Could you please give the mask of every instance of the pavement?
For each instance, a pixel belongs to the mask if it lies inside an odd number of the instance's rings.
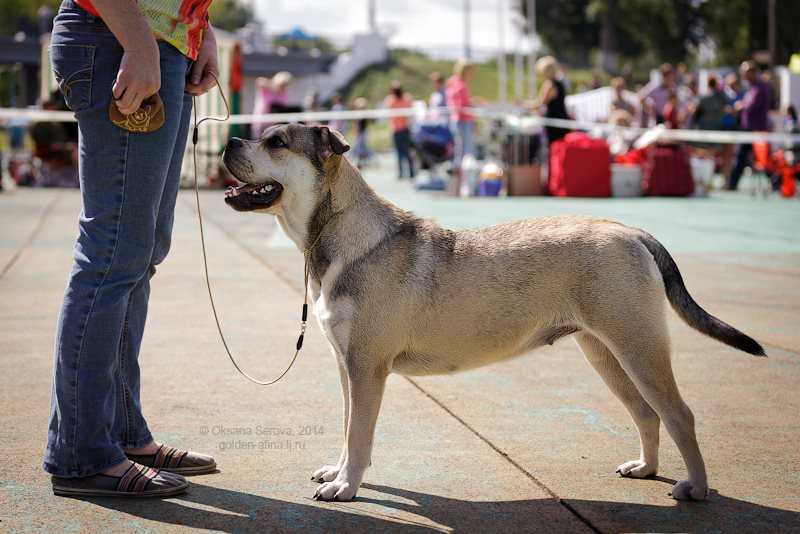
[[[708,310],[763,342],[770,358],[753,358],[693,332],[670,311],[675,371],[684,397],[693,410],[712,489],[708,502],[678,503],[666,495],[675,479],[686,478],[685,467],[665,430],[662,435],[659,477],[643,480],[621,479],[613,472],[617,465],[638,455],[638,438],[630,418],[568,338],[516,360],[451,376],[420,378],[390,377],[376,434],[373,464],[354,503],[322,503],[311,500],[315,487],[309,476],[319,466],[336,460],[342,440],[342,410],[336,365],[316,324],[311,326],[303,353],[284,381],[266,389],[247,382],[233,370],[217,337],[204,288],[194,200],[190,190],[179,194],[172,252],[154,280],[147,333],[141,353],[144,410],[157,440],[214,454],[221,469],[215,474],[193,478],[188,494],[163,501],[54,498],[41,465],[49,407],[54,326],[69,267],[80,202],[77,190],[17,190],[0,195],[0,532],[176,532],[196,529],[221,532],[452,531],[577,532],[800,532],[800,203],[777,198],[754,199],[744,194],[719,194],[707,199],[614,199],[592,200],[540,198],[458,199],[415,192],[379,167],[365,173],[379,191],[402,206],[450,227],[467,227],[556,213],[586,213],[610,217],[652,232],[673,252],[693,296]],[[223,205],[221,191],[202,192],[212,277],[227,338],[246,371],[264,378],[278,374],[292,356],[302,295],[302,258],[269,217],[234,212]]]

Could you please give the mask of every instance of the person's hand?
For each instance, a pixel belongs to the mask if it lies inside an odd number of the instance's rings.
[[[139,48],[125,50],[123,54],[116,80],[112,88],[112,94],[121,113],[128,115],[136,111],[140,106],[142,101],[159,91],[161,82],[160,63],[160,56],[158,46],[153,38],[152,43],[148,43]]]
[[[217,45],[213,31],[210,25],[204,33],[203,41],[199,50],[197,59],[192,67],[188,81],[186,85],[186,91],[191,94],[198,96],[205,93],[216,84],[216,79],[219,75]]]

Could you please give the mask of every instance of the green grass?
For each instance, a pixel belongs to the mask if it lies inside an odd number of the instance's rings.
[[[394,80],[398,80],[406,91],[410,93],[414,99],[427,99],[431,92],[430,74],[437,71],[447,78],[452,74],[454,61],[432,59],[423,54],[401,49],[391,52],[389,60],[383,64],[371,67],[360,74],[343,92],[345,102],[351,102],[354,98],[362,96],[368,100],[371,106],[379,106],[388,93],[390,84]],[[471,87],[473,96],[480,97],[493,102],[498,96],[497,69],[496,62],[478,64],[476,75]],[[513,90],[513,81],[509,79],[509,95]]]
[[[390,83],[394,80],[399,80],[404,89],[411,94],[413,98],[426,100],[431,91],[430,74],[437,71],[447,78],[452,74],[454,61],[433,59],[421,53],[397,48],[391,52],[388,61],[365,70],[343,91],[344,102],[350,103],[355,97],[364,96],[372,106],[379,106],[388,92]],[[477,64],[475,77],[471,84],[472,95],[490,102],[497,101],[499,88],[497,62],[494,60]],[[592,69],[567,69],[572,88],[588,85],[592,76]],[[514,97],[514,80],[513,63],[510,57],[507,63],[507,93],[509,100]],[[607,82],[609,77],[604,76],[602,81]]]

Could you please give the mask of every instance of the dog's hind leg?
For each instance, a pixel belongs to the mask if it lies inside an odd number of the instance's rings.
[[[350,391],[350,413],[346,437],[346,457],[341,469],[335,479],[320,485],[314,495],[314,499],[346,501],[353,499],[370,464],[374,432],[388,373],[388,366],[366,359],[355,362],[348,359],[347,364]]]
[[[344,412],[344,417],[343,438],[346,436],[348,425],[350,410],[349,387],[349,379],[343,357],[333,348],[337,361],[343,398]],[[328,482],[335,479],[342,467],[345,461],[347,453],[346,439],[343,439],[342,450],[339,459],[335,465],[324,465],[313,473],[311,480],[317,482]]]
[[[598,338],[588,332],[580,332],[575,335],[576,341],[589,362],[600,375],[604,382],[625,407],[630,414],[638,430],[640,439],[640,459],[626,462],[617,467],[617,472],[624,476],[642,478],[653,475],[657,472],[658,464],[659,431],[660,423],[660,418],[643,397],[611,352]]]
[[[618,329],[604,340],[644,398],[660,417],[679,450],[687,467],[689,478],[674,485],[671,494],[677,500],[706,499],[708,491],[708,484],[704,462],[696,439],[693,414],[682,398],[676,384],[670,362],[670,347],[666,323],[663,317],[648,317],[644,315],[637,315],[636,331],[624,334]]]

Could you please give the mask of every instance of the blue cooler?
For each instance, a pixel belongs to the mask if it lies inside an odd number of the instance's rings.
[[[479,182],[478,192],[478,196],[498,196],[502,187],[502,181],[497,179],[486,179]]]

